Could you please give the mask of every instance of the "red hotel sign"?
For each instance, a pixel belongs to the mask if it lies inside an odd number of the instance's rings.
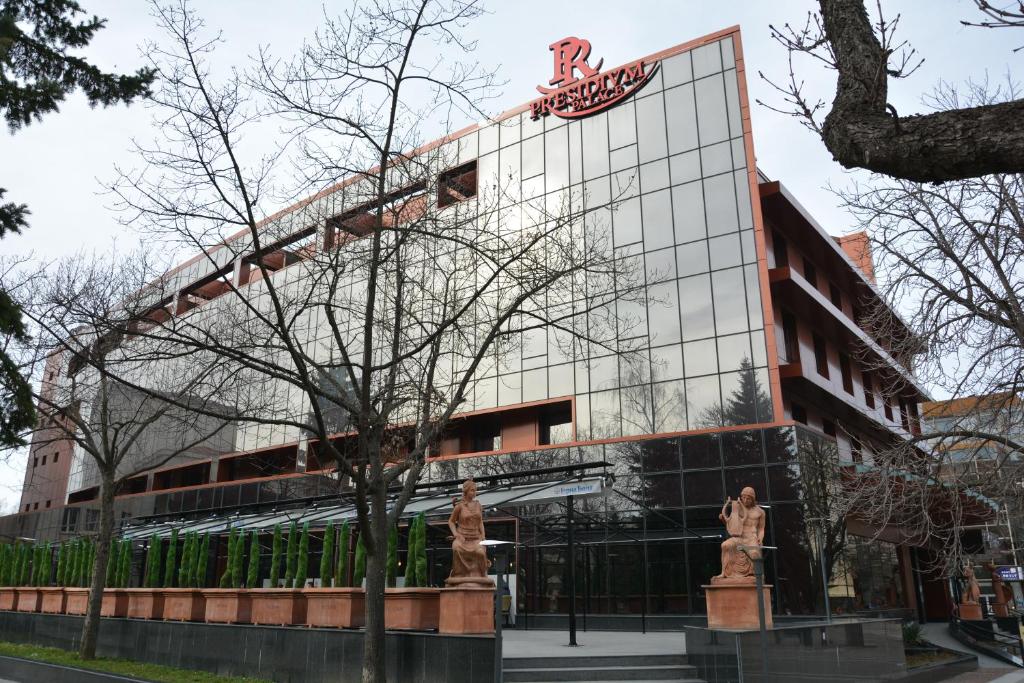
[[[538,91],[545,95],[531,103],[530,107],[532,120],[551,114],[567,119],[580,118],[602,111],[624,100],[635,93],[648,82],[655,72],[658,65],[638,60],[619,68],[599,73],[603,59],[598,62],[596,68],[587,63],[592,48],[589,41],[573,37],[567,37],[549,46],[554,54],[554,75],[548,84],[559,87],[553,89],[537,86]],[[578,71],[582,78],[576,76]]]

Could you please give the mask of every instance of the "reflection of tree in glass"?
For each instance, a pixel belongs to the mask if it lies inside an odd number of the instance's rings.
[[[769,393],[762,385],[749,357],[744,356],[740,363],[739,384],[721,406],[712,406],[701,411],[698,421],[698,426],[706,428],[721,426],[733,426],[759,423],[772,420],[772,401]]]
[[[835,567],[846,541],[846,516],[839,506],[842,484],[837,445],[832,439],[801,429],[797,438],[797,463],[785,469],[795,491],[799,491],[807,522],[804,526],[804,535],[798,540],[803,547],[811,549],[814,580],[809,592],[818,606],[823,609],[823,601],[820,555],[823,550],[826,561],[827,580],[831,581]],[[785,544],[785,538],[779,537],[779,542]],[[821,533],[821,543],[818,537],[819,529]]]

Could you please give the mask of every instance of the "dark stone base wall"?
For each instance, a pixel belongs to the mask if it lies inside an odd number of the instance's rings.
[[[101,624],[97,654],[182,668],[203,670],[223,675],[250,676],[283,683],[359,683],[361,672],[363,632],[356,630],[231,625],[104,618]],[[389,632],[386,638],[388,681],[396,683],[483,683],[494,679],[495,639],[489,636],[457,636],[428,633]],[[0,611],[0,640],[70,649],[77,649],[84,617]]]

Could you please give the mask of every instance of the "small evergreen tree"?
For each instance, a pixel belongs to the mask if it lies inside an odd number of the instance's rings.
[[[123,542],[118,585],[121,588],[127,588],[129,584],[131,572],[132,560],[132,542],[126,538]]]
[[[303,526],[298,552],[294,584],[293,588],[303,588],[305,584],[308,571],[309,537],[309,524],[307,521]]]
[[[424,513],[420,512],[417,518],[418,529],[416,537],[416,551],[415,555],[416,567],[416,576],[417,586],[424,587],[428,586],[428,569],[426,551],[426,522]]]
[[[144,586],[148,588],[157,588],[161,585],[159,580],[160,574],[161,544],[159,536],[154,533],[151,537],[148,550],[146,564],[146,573],[144,582]]]
[[[193,533],[187,533],[184,540],[181,560],[178,575],[178,585],[181,587],[191,587],[192,580],[191,573],[194,567]]]
[[[272,544],[272,551],[269,581],[270,588],[277,588],[280,574],[280,569],[282,545],[282,530],[280,524],[276,524],[274,528]]]
[[[178,531],[173,529],[169,541],[165,560],[164,575],[164,588],[173,588],[174,584],[177,559],[176,558],[177,551]]]
[[[409,524],[407,534],[407,547],[404,583],[404,587],[416,587],[415,549],[416,545],[416,536],[418,528],[417,518],[413,518]]]
[[[335,533],[333,522],[328,522],[324,535],[321,557],[319,575],[321,583],[321,587],[329,588],[332,584],[334,547]]]
[[[388,587],[394,587],[396,583],[397,571],[397,547],[398,535],[397,526],[393,526],[389,531],[386,561],[386,583]]]
[[[56,586],[63,586],[63,573],[65,554],[65,545],[62,541],[58,547],[57,558],[57,565],[55,583]],[[2,560],[3,554],[0,550],[0,575],[2,575]]]
[[[353,586],[356,588],[361,588],[365,577],[366,561],[366,554],[362,532],[357,538],[355,552],[354,567]]]
[[[201,588],[207,585],[208,564],[210,548],[210,535],[207,531],[203,536],[200,552],[197,558],[196,567],[196,581],[195,586]]]
[[[259,570],[261,550],[257,531],[253,530],[251,534],[249,553],[249,558],[246,587],[250,589],[257,587],[259,580]]]
[[[334,585],[337,587],[345,587],[349,586],[348,571],[348,564],[350,540],[350,526],[348,520],[344,520],[338,535],[338,560],[335,568]]]
[[[85,576],[82,582],[82,586],[89,586],[91,582],[94,570],[96,551],[96,544],[94,540],[90,539],[88,542],[88,557],[85,569]]]
[[[290,525],[287,544],[285,576],[284,583],[285,588],[293,588],[297,557],[298,535],[296,522],[292,521]]]

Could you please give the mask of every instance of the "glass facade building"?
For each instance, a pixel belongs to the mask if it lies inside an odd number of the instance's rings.
[[[832,356],[847,357],[858,332],[856,302],[873,291],[863,266],[756,169],[738,28],[733,28],[645,58],[653,74],[640,88],[603,111],[571,121],[551,114],[534,119],[528,105],[458,133],[438,146],[440,186],[451,180],[453,167],[479,198],[498,185],[506,189],[493,218],[495,229],[535,223],[544,208],[570,204],[611,231],[612,247],[623,272],[641,273],[644,296],[619,299],[607,318],[616,325],[600,343],[566,344],[555,327],[529,331],[515,352],[481,370],[466,410],[470,432],[443,444],[424,474],[423,486],[475,476],[483,489],[567,476],[602,476],[607,495],[577,501],[575,557],[568,558],[565,502],[516,505],[488,511],[488,534],[518,543],[513,565],[515,611],[526,617],[567,612],[569,563],[575,563],[577,612],[588,615],[690,615],[704,612],[703,584],[719,571],[722,502],[751,485],[768,512],[766,543],[780,548],[768,557],[768,577],[779,614],[807,614],[821,607],[815,576],[818,547],[806,520],[815,482],[807,474],[810,464],[855,462],[876,444],[913,430],[914,392],[899,398],[894,415],[878,379],[848,362],[832,372],[841,389],[824,382]],[[175,462],[147,476],[116,504],[125,525],[143,519],[203,519],[229,512],[303,506],[335,495],[338,482],[291,429],[241,425],[218,456]],[[50,510],[28,509],[1,521],[7,532],[48,539],[95,531],[94,488],[79,455],[64,499]],[[181,292],[235,267],[227,254],[179,268],[174,274]],[[437,515],[429,541],[432,584],[442,583],[450,565],[443,517]],[[356,183],[313,202],[324,215],[351,203],[361,190]],[[289,412],[308,409],[294,389],[265,388]],[[284,267],[272,276],[284,287],[302,291],[301,267]],[[798,251],[828,277],[809,286],[811,268],[790,269]],[[897,558],[901,596],[910,593],[908,560]],[[437,210],[480,211],[478,198],[454,208],[441,201]],[[315,577],[319,544],[314,540],[310,565]],[[818,366],[800,358],[821,349]],[[311,345],[322,321],[309,321]],[[583,324],[598,329],[597,310]],[[250,282],[252,296],[260,296],[260,282]]]

